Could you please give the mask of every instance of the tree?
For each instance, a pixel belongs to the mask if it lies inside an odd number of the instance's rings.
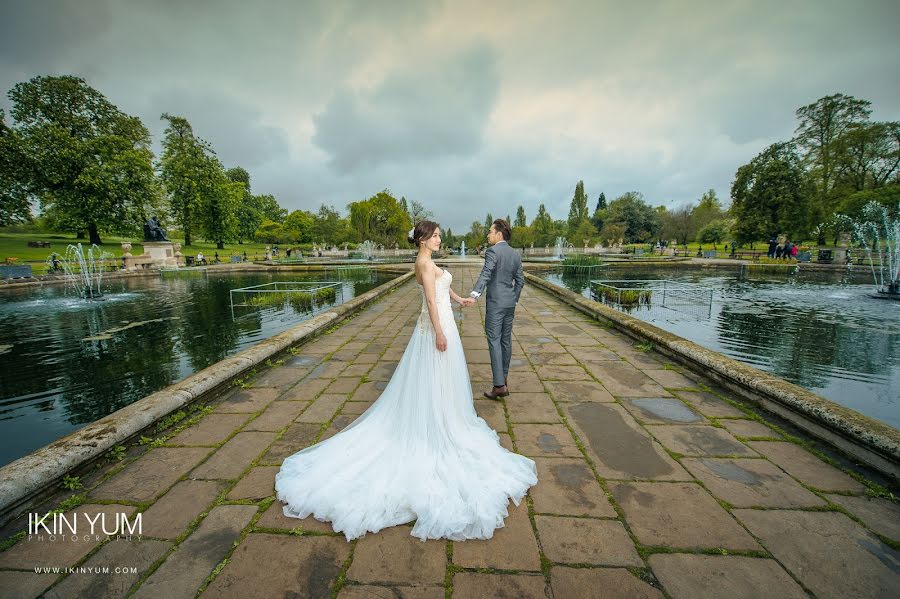
[[[208,167],[209,181],[203,181],[199,187],[199,205],[198,220],[202,234],[207,239],[216,243],[217,249],[224,249],[224,242],[234,240],[238,234],[238,227],[237,210],[244,196],[244,183],[230,181],[226,175],[221,163],[214,157],[207,157],[210,163]]]
[[[692,215],[693,210],[688,203],[674,210],[666,212],[662,219],[662,225],[660,233],[660,237],[664,239],[675,239],[678,243],[685,244],[694,237],[696,229]]]
[[[556,231],[554,223],[552,218],[547,211],[544,204],[540,204],[538,210],[537,214],[531,225],[534,236],[534,243],[538,245],[549,245],[555,241]]]
[[[488,212],[485,218],[484,224],[484,228],[485,234],[490,228],[493,223],[494,218],[490,212]]]
[[[731,190],[732,204],[730,211],[735,221],[734,230],[737,240],[741,243],[764,239],[779,233],[787,233],[796,238],[802,237],[810,227],[810,208],[812,189],[800,162],[800,158],[789,143],[777,143],[769,146],[749,163],[738,168]]]
[[[267,194],[263,194],[254,196],[254,203],[263,216],[264,219],[268,219],[282,224],[288,215],[288,210],[280,206],[274,196]]]
[[[694,229],[696,231],[703,228],[712,221],[722,219],[725,213],[720,202],[717,197],[714,189],[710,189],[703,194],[698,203],[693,209],[691,213]]]
[[[395,244],[406,244],[407,232],[412,227],[408,212],[403,210],[401,204],[392,196],[388,190],[384,190],[369,199],[352,203],[348,207],[350,215],[351,232],[358,242],[370,240],[389,246]]]
[[[607,222],[600,232],[600,238],[603,243],[608,246],[618,242],[624,239],[626,233],[624,225],[616,223]]]
[[[414,200],[413,199],[409,211],[412,223],[414,225],[423,220],[427,220],[433,216],[433,213],[425,208],[422,204]]]
[[[515,220],[512,224],[513,227],[522,227],[527,226],[526,215],[523,206],[519,205],[517,209],[516,214]]]
[[[192,244],[192,235],[199,226],[200,196],[200,186],[202,181],[213,178],[213,174],[208,171],[210,164],[206,157],[211,150],[205,142],[194,137],[193,130],[187,119],[165,113],[160,118],[169,122],[164,134],[162,145],[163,151],[158,164],[159,173],[169,197],[171,213],[184,235],[186,247]]]
[[[708,223],[697,232],[697,240],[702,243],[712,243],[716,244],[720,243],[728,237],[730,228],[730,223],[724,219],[718,219]]]
[[[12,103],[11,115],[15,124],[10,128],[3,124],[3,160],[11,162],[0,179],[0,195],[6,207],[3,212],[21,218],[24,201],[37,197],[46,216],[60,226],[73,231],[88,230],[91,243],[101,244],[100,231],[127,234],[138,233],[146,220],[152,200],[160,196],[153,170],[149,132],[139,119],[125,114],[81,78],[72,76],[46,76],[16,84],[8,95]]]
[[[26,178],[16,175],[16,169],[21,168],[25,164],[19,145],[20,141],[16,132],[8,127],[5,122],[5,112],[0,108],[0,226],[26,222],[32,219],[29,195],[25,182]]]
[[[283,240],[284,234],[282,224],[268,219],[266,219],[261,224],[254,236],[257,241],[264,243],[277,243]]]
[[[511,230],[511,238],[509,243],[514,247],[519,247],[526,248],[535,243],[535,236],[532,228],[526,225],[521,226],[513,226]]]
[[[289,241],[297,243],[313,241],[311,235],[314,225],[314,217],[311,213],[301,210],[295,210],[288,215],[283,224],[283,229],[285,236]]]
[[[626,243],[644,242],[655,237],[659,231],[662,223],[659,214],[652,208],[644,202],[642,194],[636,191],[630,191],[610,202],[606,211],[607,222],[624,226],[624,238]]]
[[[845,133],[867,121],[871,111],[871,102],[838,93],[823,97],[813,103],[797,109],[796,115],[799,120],[794,139],[801,154],[803,164],[809,168],[816,194],[827,214],[833,213],[834,199],[830,197],[835,183],[840,153],[836,143]]]
[[[348,240],[348,223],[333,207],[322,204],[317,212],[313,217],[313,222],[310,234],[312,240],[322,242],[331,242],[337,244]]]
[[[479,245],[483,245],[486,241],[487,229],[478,221],[473,221],[471,225],[469,233],[466,235],[465,239],[468,247],[473,248]]]
[[[576,246],[584,243],[591,244],[594,242],[598,235],[598,230],[593,225],[589,219],[583,218],[576,229],[570,235],[570,241]]]
[[[401,209],[410,214],[412,218],[412,214],[409,207],[406,199],[403,195],[400,200],[400,203]]]
[[[838,163],[835,186],[847,189],[852,193],[881,187],[897,181],[900,170],[900,122],[890,122],[863,124],[850,127],[835,143]]]
[[[598,198],[598,201],[594,212],[607,209],[607,202],[606,198],[605,193],[601,192]]]
[[[251,192],[249,173],[241,167],[234,167],[226,170],[226,175],[232,182],[241,183],[244,187],[236,212],[237,224],[237,237],[238,243],[242,244],[244,240],[252,239],[256,231],[264,218],[254,197]]]
[[[588,218],[587,197],[584,191],[584,184],[580,179],[576,185],[574,196],[570,204],[570,208],[568,216],[568,230],[573,233],[580,225],[582,220]]]

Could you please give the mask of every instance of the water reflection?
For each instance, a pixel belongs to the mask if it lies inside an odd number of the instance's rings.
[[[333,273],[302,274],[282,273],[275,275],[245,273],[236,275],[172,276],[106,281],[106,301],[90,302],[69,297],[61,287],[4,291],[0,299],[0,464],[6,463],[268,337],[288,329],[303,318],[296,315],[264,310],[232,320],[228,293],[229,289],[277,281],[323,280]],[[388,277],[370,271],[341,276],[343,301],[385,282]]]
[[[632,315],[733,358],[770,372],[895,427],[900,425],[900,303],[870,298],[872,286],[865,273],[838,271],[739,269],[729,270],[649,268],[611,270],[602,278],[621,279],[665,279],[695,283],[714,288],[711,310],[668,309],[640,306],[630,311]],[[590,298],[589,278],[546,272],[542,277]]]

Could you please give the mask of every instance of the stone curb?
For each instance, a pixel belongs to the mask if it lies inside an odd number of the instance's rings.
[[[530,273],[525,273],[526,279],[536,286],[592,317],[611,322],[615,328],[638,340],[653,342],[655,349],[672,358],[691,370],[714,380],[748,400],[788,420],[810,434],[827,442],[854,458],[895,479],[900,478],[900,431],[887,425],[763,371],[724,356],[657,327],[546,281]]]
[[[191,375],[185,379],[130,404],[84,427],[0,468],[0,522],[5,522],[17,515],[13,512],[48,489],[70,471],[83,466],[117,445],[125,442],[168,415],[229,384],[235,379],[257,365],[302,341],[308,340],[349,315],[368,305],[385,293],[401,285],[414,276],[414,272],[410,271],[367,292],[240,352]]]

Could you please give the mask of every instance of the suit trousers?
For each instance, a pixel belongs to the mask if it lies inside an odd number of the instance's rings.
[[[498,387],[504,385],[508,376],[512,347],[511,341],[513,320],[515,311],[515,306],[503,308],[487,306],[485,316],[485,329],[488,345],[492,371],[493,385]]]

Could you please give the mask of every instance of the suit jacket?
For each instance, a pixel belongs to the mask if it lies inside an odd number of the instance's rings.
[[[525,281],[519,252],[512,248],[506,242],[500,242],[488,248],[484,257],[484,266],[472,291],[480,294],[487,290],[486,307],[506,308],[514,307],[518,301]]]

